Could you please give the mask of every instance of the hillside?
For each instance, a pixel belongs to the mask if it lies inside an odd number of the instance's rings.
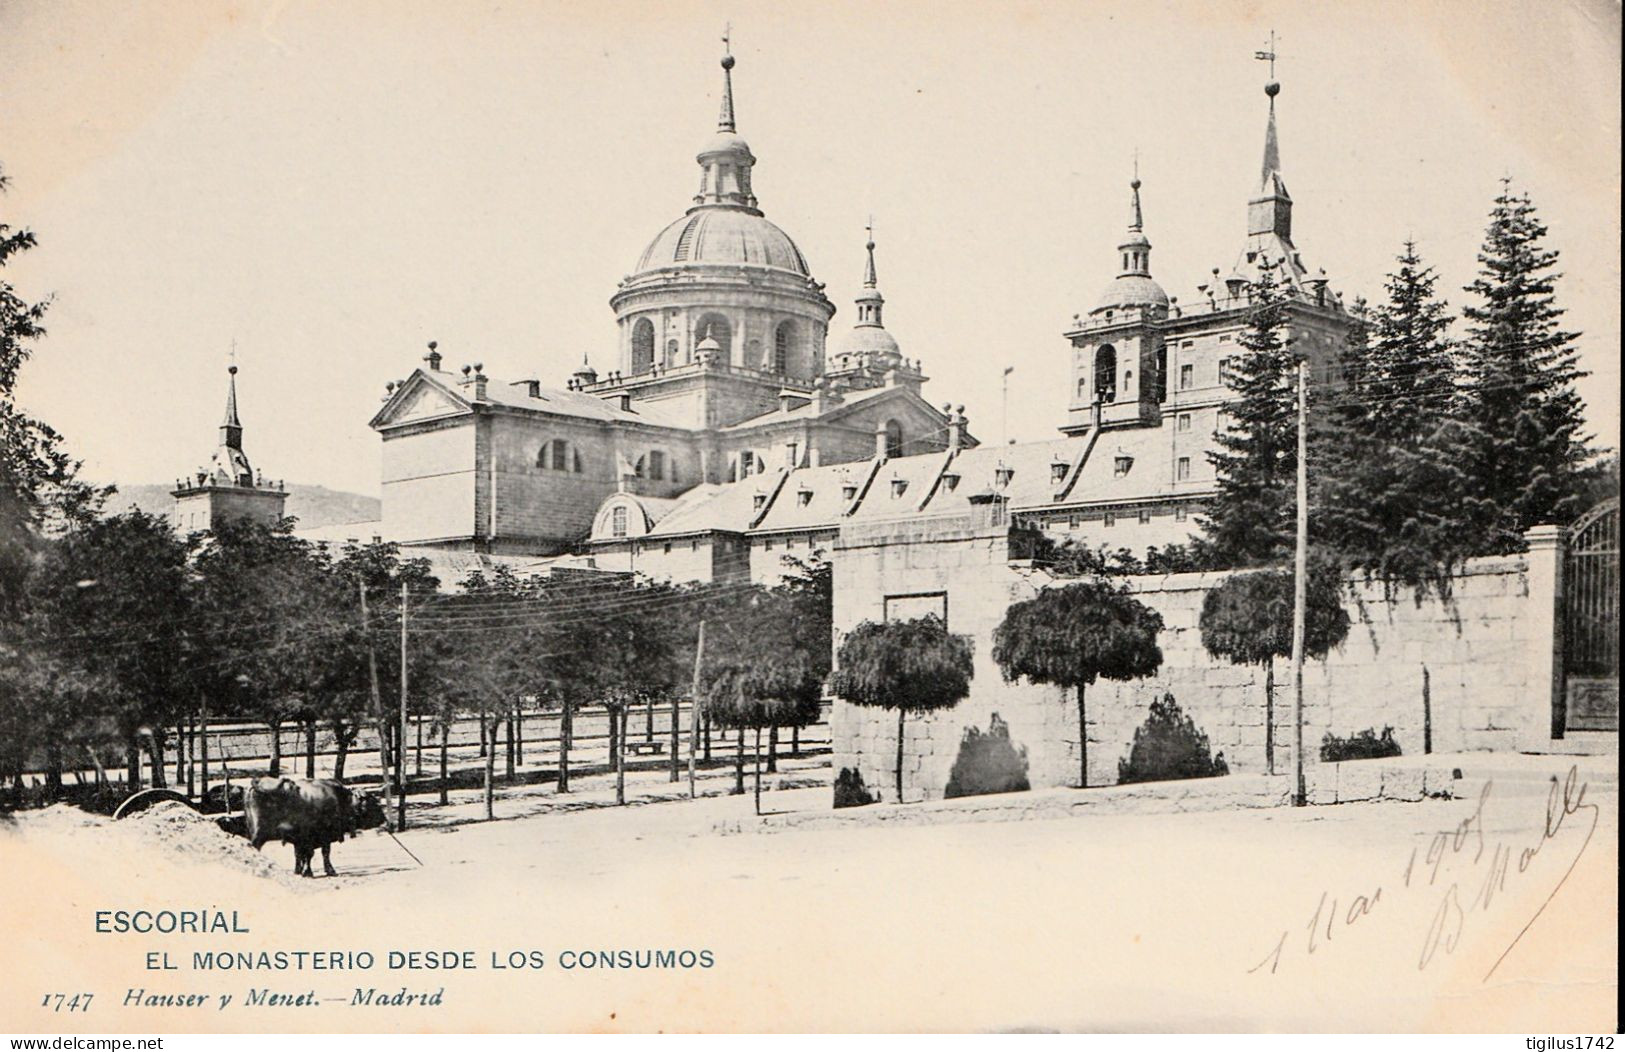
[[[379,498],[349,492],[333,490],[322,486],[289,483],[286,513],[297,518],[301,528],[378,520],[380,513]],[[119,485],[119,491],[108,503],[107,512],[114,514],[136,507],[150,514],[167,515],[172,507],[171,484]]]

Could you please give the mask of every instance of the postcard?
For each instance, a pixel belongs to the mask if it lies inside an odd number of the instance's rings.
[[[1620,10],[1615,3],[842,3],[810,5],[8,1],[0,5],[0,539],[0,1027],[17,1035],[253,1033],[1509,1032],[1609,1049],[1618,1025]]]

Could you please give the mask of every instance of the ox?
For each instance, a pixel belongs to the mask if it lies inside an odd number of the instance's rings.
[[[326,875],[336,875],[330,859],[330,844],[383,821],[383,813],[375,798],[368,795],[357,796],[348,787],[334,780],[312,780],[284,777],[260,777],[251,784],[244,797],[245,823],[248,838],[257,851],[270,841],[279,840],[295,847],[295,874],[313,878],[312,861],[316,848],[321,848]]]

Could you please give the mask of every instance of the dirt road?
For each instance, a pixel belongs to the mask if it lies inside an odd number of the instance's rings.
[[[1026,822],[892,826],[881,810],[862,828],[757,831],[749,796],[541,814],[488,823],[417,827],[395,841],[377,832],[334,848],[338,879],[273,880],[225,860],[193,861],[142,837],[102,828],[33,823],[0,838],[9,887],[0,916],[11,940],[0,1028],[28,1031],[319,1030],[749,1030],[1073,1028],[1092,1029],[1432,1029],[1600,1032],[1614,1027],[1617,812],[1616,786],[1577,780],[1565,788],[1532,777],[1462,785],[1463,799],[1209,814],[1118,814]],[[238,935],[97,934],[97,910],[233,909],[250,932]],[[281,950],[373,954],[371,969],[196,971],[194,952],[254,955]],[[202,1007],[124,1007],[131,990],[206,994]],[[94,991],[92,1011],[71,1016],[39,1007],[44,994]],[[774,809],[827,808],[827,787],[770,793]],[[463,965],[473,969],[389,968],[392,952]],[[313,999],[309,1005],[247,1004],[259,991]],[[379,1005],[403,990],[440,1003]],[[267,847],[280,866],[291,864],[291,848]]]

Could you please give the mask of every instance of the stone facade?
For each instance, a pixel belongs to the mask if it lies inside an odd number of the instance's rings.
[[[1459,574],[1449,603],[1353,579],[1346,583],[1345,606],[1353,624],[1347,641],[1324,660],[1305,662],[1305,741],[1307,758],[1315,763],[1323,734],[1349,735],[1391,726],[1404,753],[1528,749],[1549,745],[1558,671],[1556,620],[1561,559],[1556,528],[1540,527],[1529,534],[1530,551],[1524,556],[1474,560]],[[954,709],[909,719],[905,739],[905,781],[909,800],[940,798],[967,729],[987,730],[994,714],[1007,723],[1013,743],[1027,752],[1032,787],[1077,785],[1079,763],[1076,699],[1053,687],[1004,682],[991,654],[992,633],[1009,605],[1056,581],[1011,554],[1016,535],[1001,529],[978,529],[967,516],[843,527],[834,549],[834,620],[837,636],[863,621],[944,611],[950,631],[972,637],[976,666],[970,696]],[[1164,616],[1163,667],[1153,678],[1126,683],[1098,682],[1086,691],[1090,785],[1111,785],[1151,702],[1170,691],[1235,773],[1266,772],[1264,670],[1230,665],[1205,653],[1197,624],[1203,599],[1223,574],[1186,574],[1130,580],[1137,597]],[[836,768],[857,769],[871,791],[892,799],[897,717],[837,701],[832,716]],[[1290,666],[1276,663],[1275,767],[1290,769],[1292,733]]]
[[[1087,315],[1078,314],[1069,333],[1069,406],[1062,433],[1084,437],[1097,434],[1109,445],[1126,432],[1149,430],[1162,436],[1154,441],[1128,440],[1155,456],[1156,467],[1150,474],[1164,490],[1157,502],[1165,513],[1183,506],[1184,517],[1152,524],[1125,502],[1104,501],[1086,488],[1031,514],[1032,520],[1053,528],[1062,521],[1085,532],[1091,544],[1137,547],[1184,541],[1194,532],[1194,517],[1217,484],[1208,455],[1224,425],[1223,403],[1231,396],[1225,380],[1228,361],[1244,352],[1238,341],[1246,326],[1261,268],[1269,268],[1285,301],[1284,339],[1307,360],[1315,383],[1334,377],[1339,350],[1359,319],[1348,311],[1321,271],[1310,275],[1292,238],[1292,202],[1281,174],[1275,108],[1278,84],[1265,87],[1270,100],[1261,181],[1247,208],[1247,237],[1234,267],[1224,276],[1218,267],[1185,303],[1167,295],[1152,277],[1151,244],[1145,233],[1138,174],[1132,182],[1130,229],[1118,246],[1120,271]],[[1110,530],[1125,517],[1119,512],[1132,512],[1130,525],[1151,528]]]
[[[894,455],[944,449],[947,417],[920,397],[926,377],[882,327],[871,240],[855,335],[843,339],[836,369],[826,369],[825,346],[835,309],[798,248],[759,208],[750,174],[756,159],[734,125],[730,56],[724,60],[724,100],[716,134],[700,149],[701,189],[684,215],[657,234],[610,300],[617,326],[616,367],[602,376],[585,360],[561,391],[528,379],[504,384],[485,376],[483,364],[464,365],[461,376],[442,370],[443,357],[432,343],[422,368],[387,388],[385,403],[370,423],[383,439],[383,519],[374,532],[408,546],[538,556],[568,552],[586,538],[605,499],[624,490],[662,501],[699,486],[748,480],[768,471],[862,460],[873,455],[876,431],[887,431]]]

